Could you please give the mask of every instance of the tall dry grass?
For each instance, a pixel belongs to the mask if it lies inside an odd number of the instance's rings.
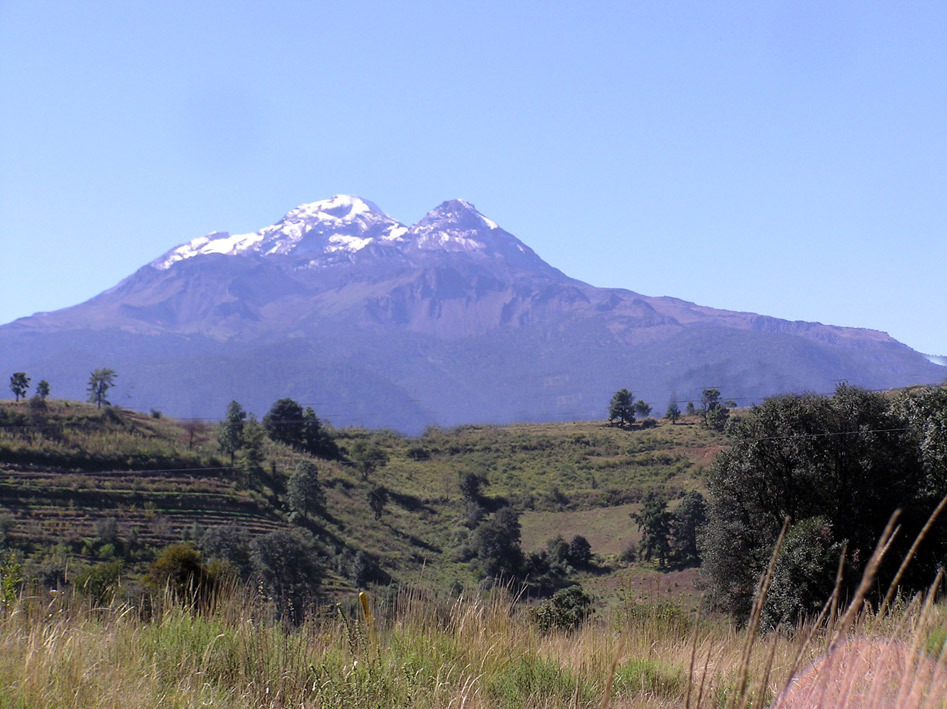
[[[539,633],[512,596],[501,590],[486,596],[450,597],[417,590],[368,600],[371,622],[357,603],[319,610],[297,629],[267,621],[267,610],[250,594],[232,589],[211,609],[186,608],[160,598],[148,620],[130,607],[93,608],[76,597],[55,594],[24,596],[0,612],[0,707],[141,707],[145,706],[286,707],[743,707],[770,706],[947,707],[947,666],[943,658],[947,609],[934,603],[934,592],[906,601],[898,598],[882,614],[861,607],[846,626],[823,622],[759,635],[749,644],[747,632],[719,618],[698,618],[669,606],[626,607],[571,632]],[[837,622],[845,617],[846,609],[836,611]]]

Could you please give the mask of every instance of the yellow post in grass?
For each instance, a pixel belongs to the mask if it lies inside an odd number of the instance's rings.
[[[367,627],[371,628],[372,621],[367,599],[366,592],[360,591],[358,595]]]
[[[374,636],[372,618],[365,592],[360,591],[358,595],[366,624],[369,641],[374,652],[377,651],[376,641]]]

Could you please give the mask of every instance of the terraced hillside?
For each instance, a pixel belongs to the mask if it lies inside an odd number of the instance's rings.
[[[43,407],[36,404],[4,407],[0,414],[0,506],[8,516],[8,538],[19,547],[31,550],[92,535],[103,519],[115,518],[119,534],[133,535],[145,545],[162,546],[185,538],[195,523],[207,527],[236,522],[253,534],[264,533],[287,525],[269,499],[239,483],[239,477],[217,452],[210,427],[196,423],[182,424],[129,411],[97,408],[76,402],[50,401]]]
[[[136,535],[145,542],[159,547],[186,537],[196,521],[206,528],[235,522],[254,535],[272,531],[285,525],[274,514],[270,506],[248,495],[237,492],[222,472],[213,470],[109,471],[65,473],[53,470],[27,470],[5,469],[0,484],[0,504],[14,517],[10,538],[23,543],[42,545],[53,544],[70,537],[91,536],[104,515],[116,518],[120,530],[136,530]]]

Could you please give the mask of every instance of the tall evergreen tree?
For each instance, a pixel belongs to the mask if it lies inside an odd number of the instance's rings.
[[[244,425],[248,414],[237,401],[232,401],[228,404],[224,420],[220,424],[217,439],[221,451],[230,455],[230,464],[234,465],[236,452],[243,446]]]
[[[319,480],[317,467],[310,461],[304,460],[297,465],[287,484],[287,501],[292,511],[297,515],[308,516],[313,512],[323,509],[325,502],[325,495],[321,484]]]
[[[676,394],[672,391],[664,417],[666,419],[671,421],[672,425],[681,417],[681,411],[677,402]]]
[[[723,405],[720,401],[720,391],[715,388],[707,388],[702,391],[700,415],[702,423],[704,427],[719,431],[723,430],[729,417],[730,410]]]
[[[249,414],[244,424],[242,432],[242,444],[236,455],[238,465],[248,485],[263,471],[263,445],[266,437],[264,428],[257,420],[253,414]]]
[[[699,563],[698,536],[706,521],[706,503],[701,493],[695,490],[687,493],[674,513],[672,519],[672,535],[675,555],[679,563],[688,564],[694,564]]]
[[[644,559],[649,560],[656,558],[661,569],[666,567],[671,555],[672,514],[667,511],[667,499],[663,496],[650,491],[642,501],[640,513],[631,513],[631,518],[636,522],[642,534],[639,549]]]
[[[634,411],[633,394],[625,388],[623,388],[614,393],[609,405],[609,423],[617,420],[620,426],[633,424],[635,419]]]
[[[290,398],[282,398],[275,402],[263,418],[263,425],[270,439],[281,442],[294,447],[302,447],[304,422],[303,417],[303,410],[300,404]]]

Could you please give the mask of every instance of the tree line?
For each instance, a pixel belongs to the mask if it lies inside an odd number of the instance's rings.
[[[653,427],[656,423],[653,419],[645,418],[651,415],[652,407],[643,400],[634,401],[634,394],[626,388],[620,388],[611,398],[608,409],[608,423],[623,427],[629,427],[636,423],[636,416],[643,419],[640,425],[645,428]],[[729,419],[733,402],[721,402],[721,392],[716,388],[707,388],[702,391],[700,409],[695,408],[694,403],[689,401],[685,412],[689,415],[697,415],[702,426],[709,429],[723,431]],[[682,414],[677,402],[676,395],[672,392],[664,417],[675,425]]]
[[[99,408],[103,405],[111,405],[107,398],[108,392],[114,385],[118,375],[114,370],[107,368],[101,368],[91,371],[87,387],[87,400]],[[9,387],[14,396],[17,403],[22,399],[26,398],[32,379],[24,372],[15,372],[10,376]],[[37,383],[33,401],[44,403],[50,394],[50,383],[44,379]]]

